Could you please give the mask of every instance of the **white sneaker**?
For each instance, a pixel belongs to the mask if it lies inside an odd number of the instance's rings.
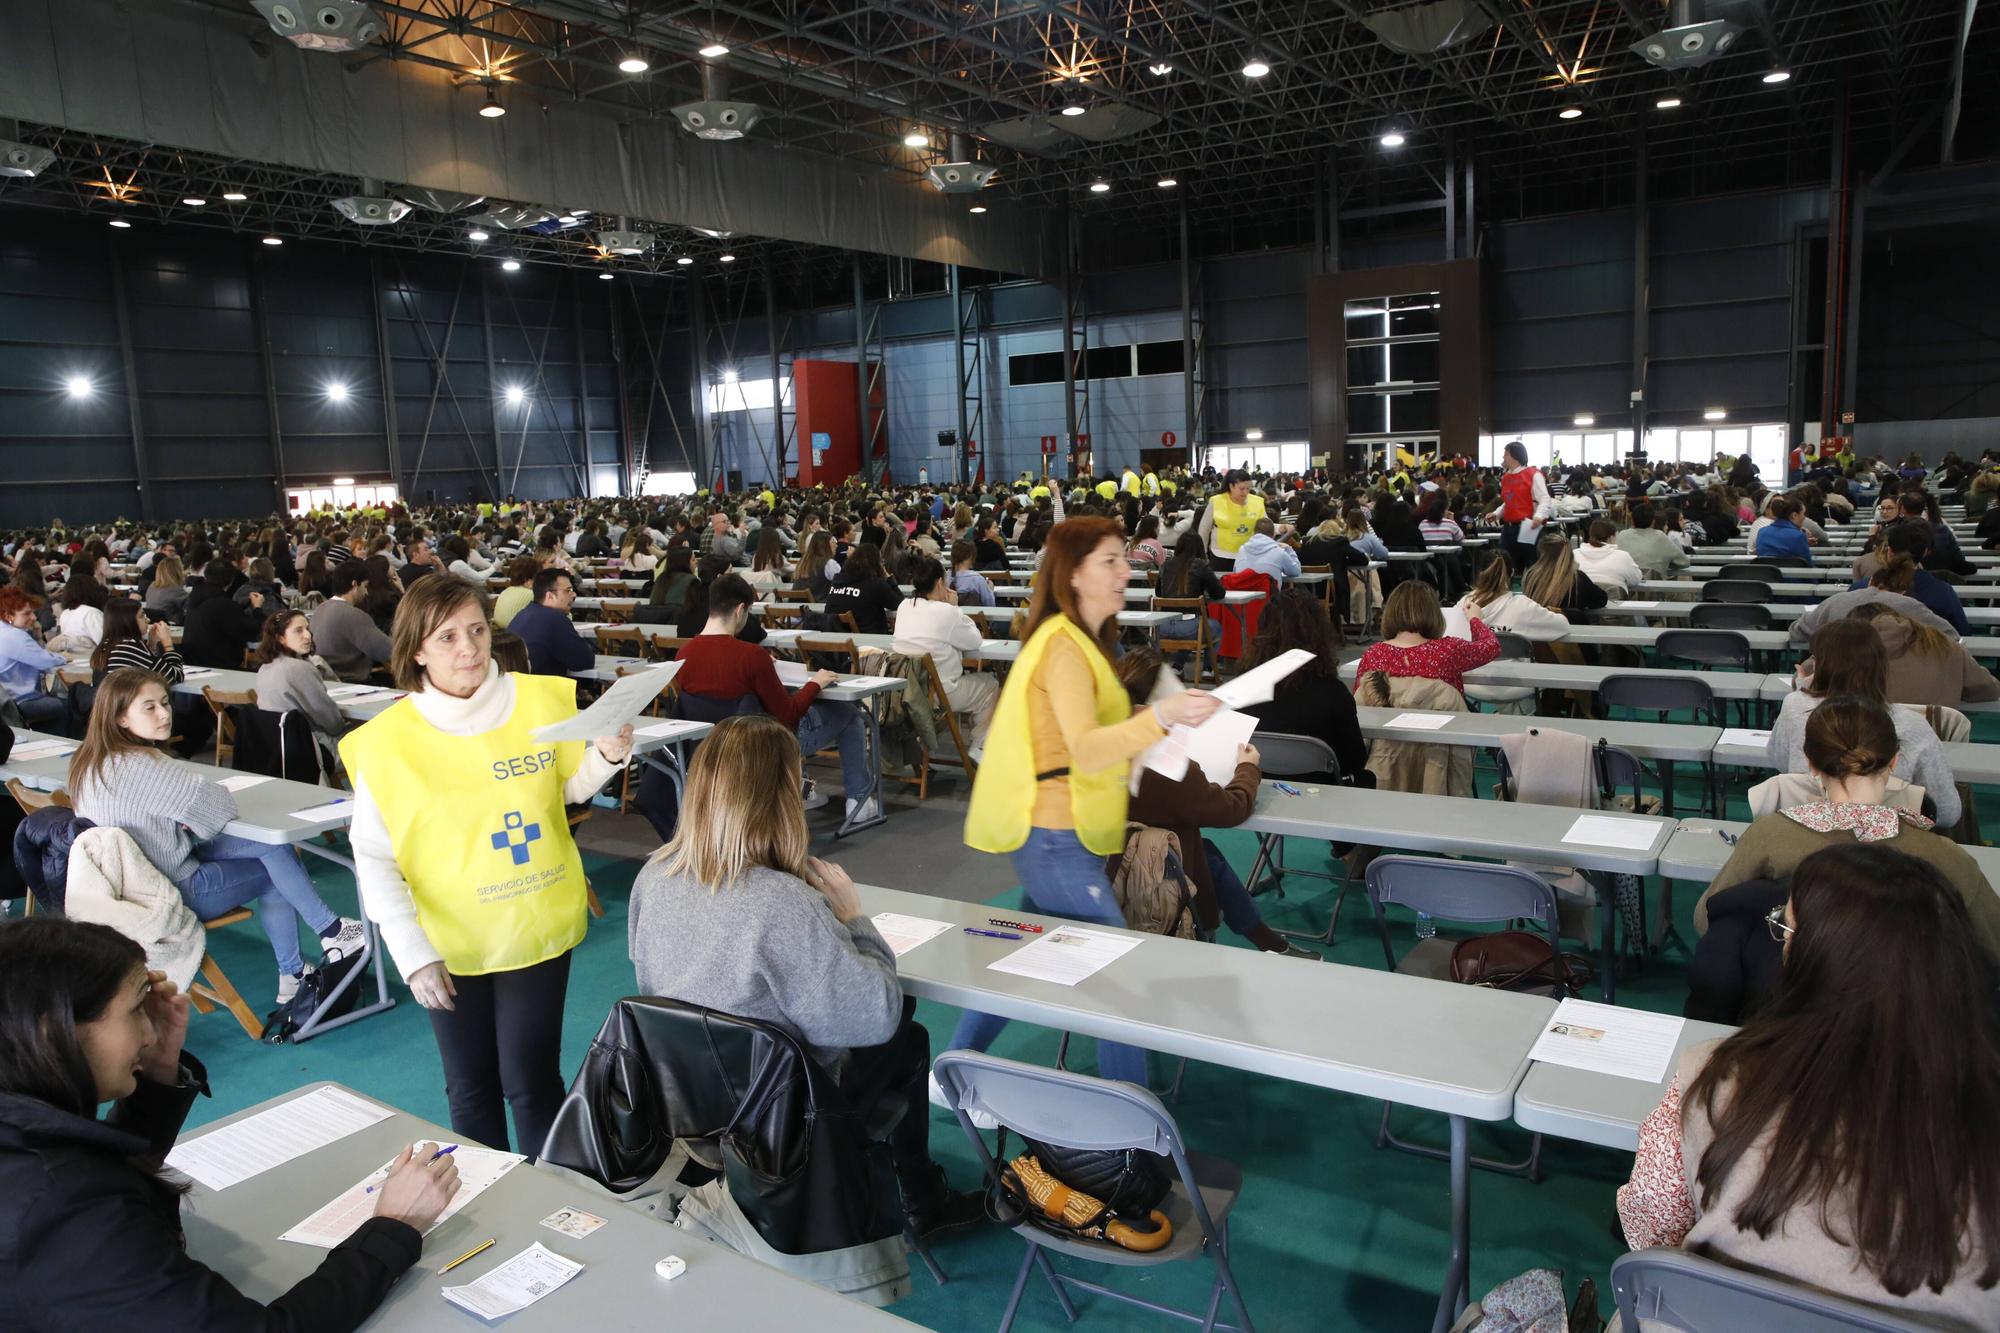
[[[360,950],[366,942],[366,932],[363,922],[358,918],[339,918],[337,934],[330,936],[321,936],[322,954],[328,958],[347,957]]]
[[[934,1072],[928,1076],[928,1100],[935,1106],[948,1111],[951,1109]],[[975,1128],[982,1130],[991,1130],[997,1128],[999,1123],[989,1112],[976,1110],[968,1113]]]
[[[830,803],[830,797],[818,790],[814,781],[810,779],[805,779],[803,808],[809,811],[823,807]]]
[[[871,797],[861,803],[850,797],[846,803],[846,812],[848,823],[867,823],[879,818],[881,814],[879,803],[876,799]]]
[[[305,976],[316,970],[310,965],[306,965],[298,975],[281,975],[276,996],[276,1005],[281,1007],[291,1002],[295,997]]]

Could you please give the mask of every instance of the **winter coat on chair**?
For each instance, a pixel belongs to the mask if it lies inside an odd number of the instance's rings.
[[[1246,653],[1248,640],[1255,637],[1262,611],[1272,590],[1272,580],[1262,572],[1240,570],[1221,575],[1219,580],[1225,591],[1255,591],[1265,594],[1264,598],[1232,606],[1219,603],[1210,603],[1207,614],[1218,622],[1219,657],[1238,660]]]
[[[1419,742],[1377,740],[1372,743],[1368,768],[1375,776],[1377,789],[1436,795],[1467,797],[1473,796],[1473,752],[1465,747]],[[1429,677],[1399,677],[1373,671],[1362,674],[1355,688],[1357,702],[1363,706],[1443,712],[1466,712],[1464,698],[1448,683]]]
[[[57,915],[66,914],[65,888],[73,843],[79,834],[95,827],[90,821],[79,817],[67,806],[51,806],[34,812],[27,817],[16,831],[13,844],[13,858],[16,869],[38,907]]]
[[[149,967],[163,972],[183,993],[191,986],[206,953],[206,933],[199,918],[186,904],[177,888],[148,860],[130,835],[120,828],[88,827],[76,834],[70,850],[63,913],[71,919],[107,925],[144,947]]]

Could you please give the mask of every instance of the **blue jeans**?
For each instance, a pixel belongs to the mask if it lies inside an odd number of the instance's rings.
[[[1225,857],[1211,840],[1204,838],[1202,842],[1218,908],[1224,922],[1233,933],[1245,937],[1262,924],[1261,915],[1242,881]]]
[[[1076,920],[1123,927],[1124,920],[1104,870],[1104,858],[1086,849],[1072,830],[1032,828],[1026,844],[1009,855],[1022,886],[1027,909]],[[1146,1052],[1141,1048],[1102,1041],[1098,1043],[1098,1076],[1145,1085],[1147,1081]],[[953,1048],[985,1051],[1007,1023],[1005,1018],[969,1010],[963,1013],[949,1044]]]
[[[272,946],[281,975],[296,975],[304,965],[299,946],[298,923],[301,916],[316,933],[331,933],[340,921],[337,914],[320,898],[296,852],[290,846],[262,844],[228,835],[219,835],[192,848],[199,863],[193,873],[176,884],[186,905],[202,920],[208,921],[255,900],[260,923]]]
[[[847,797],[858,800],[867,796],[874,779],[866,745],[866,726],[860,710],[855,704],[821,699],[810,705],[796,729],[802,755],[809,756],[831,744],[836,745],[840,757],[844,792]]]
[[[32,728],[42,723],[63,721],[66,715],[66,705],[63,699],[43,693],[37,693],[16,697],[14,701],[26,723]]]

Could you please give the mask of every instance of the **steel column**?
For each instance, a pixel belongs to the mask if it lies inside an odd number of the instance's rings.
[[[966,331],[965,305],[960,265],[954,263],[947,266],[948,290],[953,312],[953,339],[956,392],[956,451],[955,474],[958,485],[970,484],[969,436],[970,426],[967,410],[965,341]]]
[[[773,475],[767,481],[774,490],[783,488],[786,480],[785,465],[784,392],[780,380],[780,355],[774,270],[769,251],[765,251],[762,263],[767,349],[767,361],[772,398],[773,458]]]
[[[500,411],[505,399],[497,380],[497,372],[493,346],[489,273],[482,264],[478,268],[484,356],[487,373],[487,392],[493,464],[490,498],[497,503],[502,498],[502,475],[503,461]]]
[[[141,408],[139,397],[123,261],[117,245],[114,241],[107,244],[125,392],[141,520],[150,522],[154,515]]]
[[[1861,340],[1860,315],[1862,306],[1867,190],[1863,188],[1852,188],[1849,206],[1849,222],[1845,248],[1848,254],[1842,322],[1844,334],[1840,351],[1842,360],[1838,409],[1844,414],[1856,412],[1857,404],[1859,348]],[[1848,433],[1848,427],[1843,424],[1839,433]]]
[[[689,319],[691,395],[696,451],[697,489],[717,487],[712,450],[712,428],[708,400],[707,319],[703,277],[692,269],[689,274]]]
[[[1454,260],[1460,257],[1459,248],[1460,238],[1458,208],[1458,166],[1456,134],[1448,131],[1445,137],[1445,259]]]
[[[872,459],[869,452],[871,444],[870,381],[868,366],[868,328],[861,259],[857,253],[851,265],[857,387],[857,445],[860,471],[865,481],[872,486]]]
[[[275,382],[264,264],[262,255],[253,251],[250,255],[250,292],[272,455],[274,490],[280,512],[284,510],[283,497],[286,473],[280,410]]]
[[[1179,250],[1178,254],[1181,307],[1181,335],[1183,366],[1183,435],[1190,469],[1197,463],[1195,355],[1193,319],[1193,271],[1189,221],[1186,203],[1183,197],[1178,210]],[[1336,210],[1328,208],[1328,218],[1332,217]]]
[[[1850,169],[1847,91],[1844,87],[1842,114],[1835,131],[1830,173],[1822,351],[1821,408],[1820,413],[1821,439],[1843,434],[1838,418],[1840,396],[1838,380],[1843,358],[1841,354],[1841,301],[1845,268],[1846,192]]]
[[[632,444],[632,416],[625,363],[626,343],[618,313],[618,293],[616,283],[606,292],[607,300],[605,305],[611,354],[616,374],[620,464],[620,494],[638,494]]]
[[[371,249],[369,255],[371,297],[378,351],[378,372],[381,388],[387,460],[390,479],[396,486],[400,496],[403,492],[404,484],[400,463],[400,451],[391,352],[388,338],[385,306],[382,296],[383,275],[381,270],[379,253]]]
[[[1630,401],[1634,451],[1644,451],[1648,416],[1647,390],[1650,347],[1650,209],[1647,185],[1647,143],[1642,120],[1634,143],[1634,202],[1632,328],[1631,346],[1632,378]]]
[[[1324,205],[1326,220],[1325,251],[1321,272],[1336,273],[1341,267],[1341,215],[1338,182],[1337,149],[1330,145],[1325,154]]]

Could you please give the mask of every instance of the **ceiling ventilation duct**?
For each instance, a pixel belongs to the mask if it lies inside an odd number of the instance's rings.
[[[451,191],[404,187],[399,192],[399,197],[415,207],[446,214],[459,212],[484,202],[484,196],[473,195]]]
[[[998,172],[997,166],[976,161],[976,153],[964,135],[953,133],[950,137],[950,155],[953,160],[932,165],[925,172],[926,179],[933,188],[944,193],[975,193],[984,188]]]
[[[386,29],[378,12],[361,0],[252,0],[253,7],[265,18],[273,32],[305,50],[344,52],[356,50],[370,43]]]
[[[1129,105],[1114,103],[1099,103],[1088,108],[1081,116],[1060,116],[1059,128],[1084,139],[1096,142],[1108,142],[1126,138],[1149,129],[1160,122],[1160,116]]]
[[[751,103],[728,100],[727,71],[712,62],[701,66],[703,99],[673,107],[673,113],[685,129],[698,137],[713,140],[732,140],[742,138],[754,128],[764,114],[763,108]]]
[[[1413,56],[1431,55],[1480,36],[1492,26],[1492,18],[1473,0],[1426,0],[1418,3],[1365,15],[1362,20],[1384,44],[1400,53]]]
[[[0,177],[33,178],[54,164],[57,158],[52,149],[9,140],[0,139]]]
[[[1669,26],[1642,38],[1629,49],[1648,63],[1665,70],[1697,69],[1732,48],[1743,32],[1743,25],[1733,19],[1708,17],[1711,11],[1723,11],[1726,6],[1705,4],[1702,0],[1672,0],[1669,10]]]
[[[350,221],[363,226],[383,226],[398,222],[412,211],[412,206],[400,199],[385,196],[380,182],[364,179],[361,183],[361,192],[356,195],[334,199],[331,207]]]

